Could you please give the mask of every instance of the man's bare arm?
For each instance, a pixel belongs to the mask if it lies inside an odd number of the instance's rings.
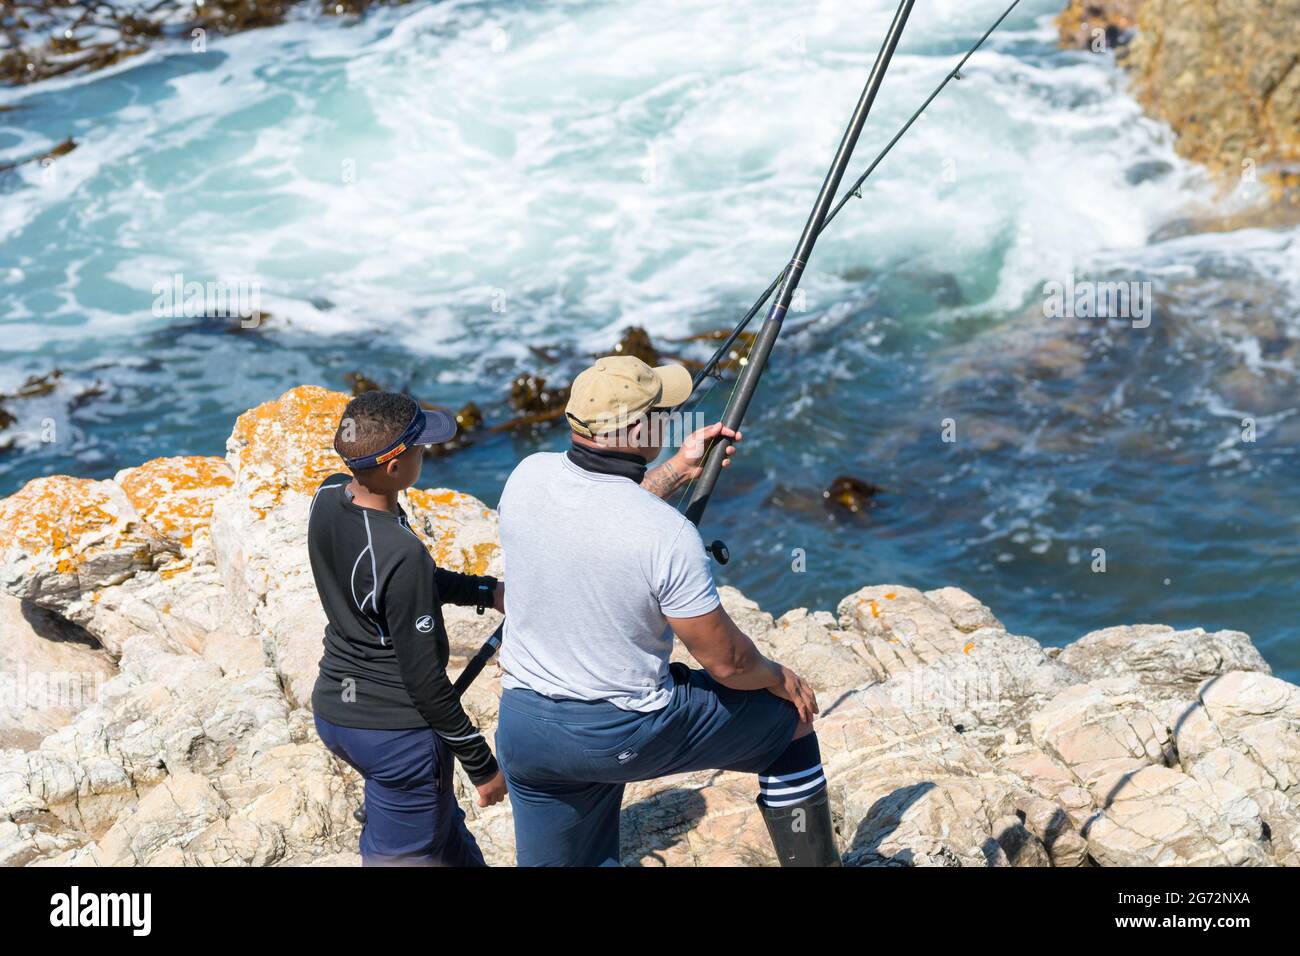
[[[786,667],[765,657],[749,637],[741,631],[723,608],[719,606],[709,613],[691,618],[667,618],[674,633],[692,655],[716,681],[734,690],[766,690],[794,704],[803,723],[811,723],[818,709],[814,693],[804,681]]]
[[[740,441],[741,434],[725,427],[719,422],[696,431],[688,437],[676,454],[663,464],[648,471],[641,484],[643,488],[661,498],[666,499],[683,485],[695,479],[702,473],[704,456],[711,442],[720,435],[732,441]],[[728,467],[735,452],[734,443],[726,446],[723,467]]]
[[[663,464],[649,471],[641,483],[641,487],[655,495],[665,500],[683,484],[686,480],[674,464],[674,460],[670,459]]]

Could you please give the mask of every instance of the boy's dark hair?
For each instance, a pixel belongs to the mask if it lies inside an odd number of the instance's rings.
[[[382,451],[394,442],[411,422],[418,408],[417,402],[408,395],[378,391],[368,391],[352,399],[345,408],[335,436],[334,449],[344,459],[363,457]]]

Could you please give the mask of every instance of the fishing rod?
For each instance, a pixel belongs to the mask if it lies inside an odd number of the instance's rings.
[[[454,683],[452,688],[458,697],[463,695],[501,646],[504,632],[504,618],[465,667]]]
[[[829,212],[817,235],[833,221],[851,198],[862,198],[860,189],[897,143],[952,80],[961,78],[961,69],[1018,5],[1021,0],[1014,0],[983,34],[902,126]],[[784,269],[759,297],[701,369],[694,375],[693,390],[698,388],[708,378],[752,320],[780,285],[786,274]]]
[[[725,426],[735,432],[739,429],[818,237],[826,222],[835,196],[915,1],[901,0],[882,45],[790,261],[782,272],[776,297],[756,338],[728,402],[722,420]],[[700,479],[687,506],[686,518],[699,526],[721,471],[727,444],[725,440],[714,443],[707,451]],[[715,542],[709,550],[720,563],[726,563],[728,556],[724,543]],[[762,300],[750,311],[756,314]]]

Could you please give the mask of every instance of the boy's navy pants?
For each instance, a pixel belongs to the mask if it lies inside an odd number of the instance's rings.
[[[380,730],[341,727],[318,716],[314,719],[320,737],[329,750],[356,769],[365,780],[366,822],[359,842],[363,865],[486,866],[480,850],[464,822],[465,816],[455,800],[452,753],[432,729]]]

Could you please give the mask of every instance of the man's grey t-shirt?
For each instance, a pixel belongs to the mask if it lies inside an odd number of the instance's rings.
[[[506,619],[501,658],[504,688],[526,688],[548,697],[609,702],[625,710],[650,711],[664,707],[669,700],[668,667],[673,638],[665,617],[688,618],[708,613],[720,604],[699,532],[679,512],[626,477],[587,472],[559,453],[539,453],[526,458],[513,472],[503,491],[499,508],[506,590]]]

